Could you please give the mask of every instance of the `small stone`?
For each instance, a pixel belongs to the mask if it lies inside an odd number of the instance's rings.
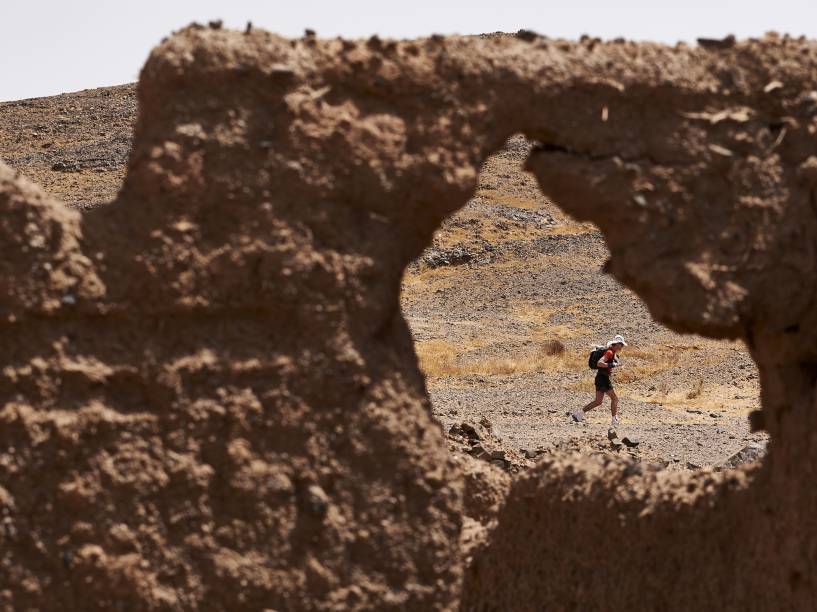
[[[326,515],[330,501],[328,496],[320,486],[316,485],[311,485],[307,488],[306,495],[306,508],[312,515],[323,518]]]
[[[704,48],[711,49],[726,49],[732,47],[736,44],[736,37],[730,34],[724,38],[719,39],[713,38],[698,38],[697,41],[698,45]]]
[[[468,451],[472,456],[478,459],[490,459],[491,455],[479,444],[476,444]]]
[[[628,477],[634,475],[642,475],[643,471],[642,466],[638,463],[629,463],[624,469],[623,476]]]
[[[633,202],[638,206],[642,208],[646,207],[648,204],[647,200],[645,196],[641,194],[637,194],[632,197]]]
[[[507,467],[505,461],[500,459],[495,459],[490,461],[490,463],[495,466],[501,469],[505,469]]]
[[[532,42],[539,38],[540,35],[535,32],[531,30],[525,29],[521,29],[516,32],[516,37],[527,42]]]
[[[777,80],[773,80],[766,85],[763,89],[764,93],[770,93],[783,88],[783,83]]]
[[[752,442],[720,464],[715,468],[719,470],[729,468],[734,468],[745,463],[753,462],[763,458],[766,452],[766,443]]]
[[[720,415],[716,413],[713,412],[708,415],[712,418],[720,418]]]
[[[720,145],[714,144],[710,144],[709,149],[714,153],[723,157],[731,157],[735,154],[732,151]]]
[[[467,423],[462,423],[459,427],[462,431],[469,439],[473,439],[480,440],[482,439],[476,429],[471,425]]]
[[[631,448],[637,447],[640,443],[640,441],[637,437],[631,436],[626,436],[622,438],[622,442],[627,446]]]
[[[701,466],[688,461],[686,463],[686,468],[690,470],[697,470],[701,468]]]

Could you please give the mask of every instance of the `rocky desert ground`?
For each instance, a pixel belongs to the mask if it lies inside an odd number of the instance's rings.
[[[757,368],[742,344],[676,334],[655,322],[640,299],[602,271],[609,255],[602,234],[592,225],[575,222],[541,194],[532,177],[521,169],[531,145],[519,136],[510,140],[506,149],[485,163],[476,196],[437,231],[433,245],[408,270],[403,289],[403,307],[412,328],[422,366],[427,375],[435,414],[447,429],[459,423],[489,421],[509,449],[535,451],[578,447],[589,452],[625,452],[608,442],[609,402],[589,413],[587,424],[574,424],[565,413],[593,399],[593,374],[586,363],[589,350],[620,332],[628,341],[616,379],[622,414],[618,434],[638,438],[638,448],[628,451],[643,461],[666,463],[671,469],[715,466],[748,445],[763,445],[766,434],[750,432],[748,414],[759,407]]]
[[[609,255],[602,235],[593,224],[576,222],[540,192],[534,178],[521,168],[533,144],[517,135],[483,166],[476,196],[439,228],[432,245],[409,267],[403,283],[402,302],[431,395],[434,414],[446,431],[461,424],[491,423],[491,444],[505,451],[510,470],[534,463],[531,459],[560,448],[589,453],[626,454],[639,461],[665,465],[667,469],[690,469],[721,464],[747,446],[764,447],[766,434],[750,432],[748,414],[760,407],[757,369],[742,343],[715,341],[698,336],[677,334],[654,322],[642,300],[602,271]],[[0,158],[75,208],[87,210],[107,204],[122,186],[136,112],[135,86],[127,85],[38,99],[0,103]],[[587,366],[587,352],[618,332],[629,340],[617,378],[622,420],[617,433],[639,440],[637,448],[611,444],[607,435],[610,424],[609,401],[588,415],[586,424],[575,424],[565,413],[593,399],[593,374]],[[469,451],[453,436],[451,449]]]

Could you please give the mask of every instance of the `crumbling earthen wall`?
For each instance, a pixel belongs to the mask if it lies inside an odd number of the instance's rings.
[[[161,44],[150,56],[139,83],[140,112],[126,181],[116,202],[79,217],[6,168],[0,167],[2,278],[0,313],[6,358],[0,379],[0,600],[6,608],[77,609],[452,609],[496,609],[650,609],[806,607],[817,591],[810,569],[817,557],[814,428],[815,348],[817,121],[817,45],[788,38],[694,48],[550,41],[524,33],[518,37],[431,39],[410,42],[287,40],[259,31],[240,33],[192,26]],[[517,131],[541,143],[527,163],[545,191],[575,216],[596,221],[609,239],[611,272],[641,295],[657,319],[679,330],[747,340],[761,370],[764,409],[753,421],[773,434],[770,455],[760,470],[674,482],[588,461],[557,460],[517,479],[499,516],[498,526],[464,573],[460,548],[462,484],[434,421],[398,299],[401,271],[427,245],[436,226],[471,196],[481,160]]]

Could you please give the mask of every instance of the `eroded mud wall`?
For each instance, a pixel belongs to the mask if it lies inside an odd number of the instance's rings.
[[[548,41],[534,36],[421,40],[416,42],[287,40],[262,32],[239,33],[191,26],[154,50],[139,83],[140,113],[125,185],[116,201],[79,218],[4,167],[0,170],[3,256],[2,335],[7,355],[0,380],[0,512],[3,516],[0,599],[6,607],[182,609],[449,609],[460,605],[462,485],[430,410],[398,298],[401,272],[429,241],[437,224],[470,197],[481,160],[519,130],[543,143],[528,162],[544,190],[575,215],[597,221],[610,240],[612,273],[640,293],[657,319],[678,329],[747,340],[760,364],[766,425],[774,437],[768,462],[754,477],[730,476],[725,483],[655,483],[653,477],[558,462],[515,482],[495,533],[466,573],[464,608],[610,608],[610,602],[644,608],[778,601],[796,607],[816,591],[807,568],[814,560],[813,444],[815,234],[814,182],[815,46],[808,42],[768,40],[715,49]],[[646,589],[621,578],[617,544],[628,534],[626,559],[636,576],[667,562]],[[577,533],[571,555],[553,555],[558,534]],[[611,525],[599,516],[614,507],[619,539],[606,540]],[[606,570],[584,583],[586,558]],[[670,598],[682,585],[692,590],[686,598]],[[739,573],[723,570],[741,554]],[[752,545],[735,545],[750,532]]]

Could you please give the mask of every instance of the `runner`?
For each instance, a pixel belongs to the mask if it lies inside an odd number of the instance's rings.
[[[618,366],[618,354],[627,344],[621,335],[616,335],[613,339],[607,342],[607,349],[596,364],[597,372],[595,379],[596,398],[582,408],[576,409],[571,415],[575,422],[584,422],[585,412],[602,405],[605,393],[611,400],[611,426],[615,427],[619,424],[618,409],[618,399],[613,386],[613,369]]]

